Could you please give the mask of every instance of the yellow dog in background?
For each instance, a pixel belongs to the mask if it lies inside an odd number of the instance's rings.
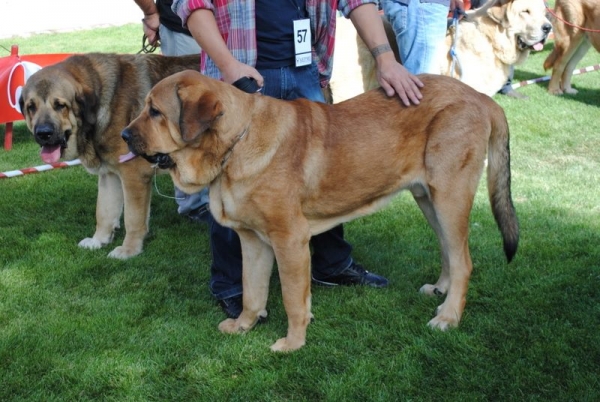
[[[546,16],[546,8],[543,0],[489,0],[479,9],[467,11],[465,17],[459,21],[457,27],[451,26],[447,33],[443,52],[439,56],[439,74],[455,77],[480,92],[493,97],[507,82],[510,72],[511,66],[523,63],[532,51],[541,51],[552,27]],[[353,26],[343,18],[338,18],[338,32],[336,36],[336,48],[345,50],[336,52],[331,86],[334,102],[338,102],[364,91],[378,87],[375,61],[369,50],[357,34]],[[398,59],[398,47],[392,26],[383,15],[382,20],[389,41]],[[362,80],[363,90],[348,89]]]
[[[159,82],[148,95],[143,111],[121,134],[132,152],[156,161],[160,167],[168,170],[176,186],[191,194],[210,184],[210,209],[216,220],[239,233],[243,258],[243,311],[238,319],[227,319],[218,326],[223,332],[234,333],[249,331],[266,312],[270,276],[275,258],[278,266],[284,304],[288,319],[288,333],[271,346],[274,351],[288,351],[303,347],[311,316],[310,237],[342,223],[376,212],[403,190],[409,190],[439,239],[442,259],[441,275],[436,283],[423,285],[421,292],[430,295],[447,295],[429,326],[443,330],[458,325],[463,312],[472,265],[468,245],[469,217],[487,154],[487,181],[492,209],[503,238],[505,254],[510,262],[517,250],[519,230],[511,196],[509,129],[504,112],[492,99],[447,76],[421,75],[423,100],[418,106],[404,107],[397,97],[387,97],[380,88],[335,105],[329,105],[305,100],[285,101],[257,94],[247,94],[228,84],[189,71],[175,74]]]

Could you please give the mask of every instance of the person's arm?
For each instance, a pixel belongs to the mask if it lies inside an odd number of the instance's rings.
[[[351,11],[350,18],[356,28],[359,35],[370,50],[376,60],[378,81],[388,96],[392,96],[396,93],[405,105],[418,104],[422,96],[419,88],[424,86],[417,76],[412,74],[396,60],[394,54],[386,36],[382,22],[375,4],[370,3],[361,5]]]
[[[154,45],[158,39],[158,31],[160,23],[158,10],[153,0],[134,0],[135,2],[144,14],[144,18],[142,19],[143,27],[143,31],[151,45]]]
[[[232,83],[243,77],[252,77],[257,81],[258,85],[262,87],[264,82],[263,78],[254,67],[247,65],[236,60],[228,48],[218,28],[213,12],[207,9],[197,9],[190,14],[187,20],[187,26],[193,37],[212,60],[220,71],[224,81],[228,83]]]

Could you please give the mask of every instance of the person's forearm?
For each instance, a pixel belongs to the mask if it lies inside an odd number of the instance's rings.
[[[367,46],[376,60],[380,60],[383,58],[389,58],[394,59],[394,55],[388,40],[379,14],[377,8],[374,4],[369,3],[360,6],[354,9],[350,14],[350,18],[360,37]]]
[[[156,14],[158,11],[156,6],[153,0],[134,0],[137,5],[141,9],[145,16],[150,16],[148,15]]]
[[[203,9],[197,9],[191,13],[187,20],[187,26],[193,37],[201,47],[213,61],[219,70],[222,71],[235,60],[233,56],[229,50],[218,29],[214,15],[211,10]]]

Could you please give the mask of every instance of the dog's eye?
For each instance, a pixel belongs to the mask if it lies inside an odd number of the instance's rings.
[[[54,108],[56,111],[60,111],[64,109],[66,106],[65,104],[57,102],[55,102],[54,107]]]
[[[149,109],[149,113],[151,117],[155,117],[160,116],[160,111],[157,109],[151,106]]]
[[[37,109],[35,104],[33,103],[29,103],[31,104],[28,104],[26,109],[30,114],[34,114],[35,113]]]
[[[522,11],[522,15],[523,14],[529,15],[530,14],[530,10],[526,9]]]

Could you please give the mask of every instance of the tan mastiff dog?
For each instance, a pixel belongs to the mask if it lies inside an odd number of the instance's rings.
[[[457,325],[463,312],[472,264],[468,247],[469,215],[488,152],[488,187],[493,212],[503,237],[505,254],[510,262],[517,249],[519,229],[510,191],[509,129],[503,110],[490,98],[452,78],[432,75],[421,75],[423,100],[419,106],[405,107],[397,97],[387,97],[380,88],[335,105],[330,105],[303,100],[285,101],[255,94],[247,94],[228,84],[205,77],[195,72],[183,72],[162,80],[149,92],[143,112],[121,133],[132,152],[155,160],[160,167],[168,169],[176,185],[187,192],[194,192],[210,184],[210,209],[216,220],[240,234],[243,259],[243,311],[238,319],[227,319],[219,325],[220,330],[227,333],[244,332],[252,328],[266,311],[269,282],[273,264],[277,260],[285,309],[288,317],[288,333],[271,347],[276,351],[288,351],[303,347],[311,313],[310,237],[344,222],[373,213],[385,205],[402,190],[409,190],[439,238],[442,258],[441,274],[436,284],[425,284],[420,291],[429,295],[448,294],[429,325],[443,330]]]

